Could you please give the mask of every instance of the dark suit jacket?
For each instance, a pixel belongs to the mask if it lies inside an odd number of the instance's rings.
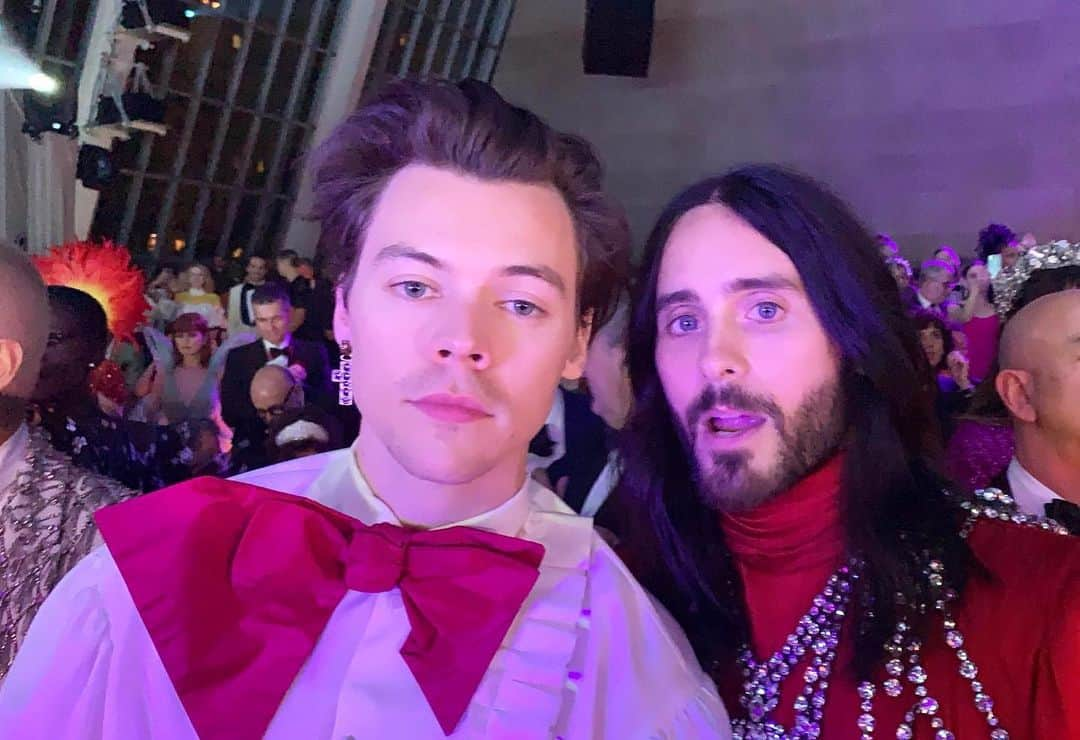
[[[564,403],[564,429],[566,454],[548,467],[548,475],[553,484],[565,477],[569,478],[564,500],[575,511],[580,511],[591,488],[607,463],[613,433],[599,416],[591,412],[589,396],[560,389]]]
[[[269,358],[262,341],[258,340],[230,350],[227,356],[221,384],[221,399],[222,415],[226,424],[233,429],[237,440],[261,441],[265,431],[265,426],[257,414],[250,398],[250,386],[255,373],[266,364]],[[326,349],[322,344],[298,339],[294,335],[289,348],[289,364],[300,364],[308,375],[304,381],[305,403],[326,407],[331,396],[330,373]]]

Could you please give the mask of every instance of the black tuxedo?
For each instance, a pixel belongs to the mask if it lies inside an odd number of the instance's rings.
[[[589,397],[583,394],[560,389],[564,404],[564,426],[565,454],[548,467],[548,476],[554,486],[561,478],[568,478],[564,501],[576,511],[580,512],[590,490],[607,463],[612,433],[602,419],[591,411]]]
[[[231,350],[227,355],[221,385],[221,399],[222,415],[226,424],[234,430],[234,448],[242,456],[247,449],[256,457],[263,448],[265,426],[256,411],[250,397],[250,386],[256,372],[271,359],[262,340],[260,339]],[[304,368],[307,376],[303,383],[306,403],[326,407],[330,402],[331,395],[330,372],[326,348],[320,343],[310,342],[293,337],[286,351],[289,365],[298,364]],[[254,467],[257,461],[253,459],[249,467]]]

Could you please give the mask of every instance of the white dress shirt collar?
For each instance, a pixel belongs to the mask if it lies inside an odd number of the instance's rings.
[[[934,305],[929,300],[924,297],[920,291],[916,291],[917,298],[921,306],[925,309],[933,309]]]
[[[1007,478],[1012,496],[1020,512],[1025,514],[1041,516],[1045,515],[1045,505],[1056,499],[1063,498],[1036,478],[1014,457],[1007,470]]]
[[[349,453],[333,459],[311,485],[306,495],[370,525],[387,522],[401,527],[402,523],[389,506],[375,494],[357,463],[355,443]],[[527,477],[521,488],[502,504],[488,511],[460,521],[441,526],[435,529],[443,529],[455,526],[471,527],[509,536],[518,536],[530,512],[530,486],[537,485]]]

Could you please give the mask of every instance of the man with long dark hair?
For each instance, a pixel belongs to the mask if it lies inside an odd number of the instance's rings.
[[[1080,719],[1064,704],[1080,678],[1080,544],[1051,523],[998,513],[999,496],[991,491],[972,503],[953,495],[938,474],[939,449],[928,367],[872,237],[839,199],[804,176],[768,166],[749,166],[684,189],[663,211],[646,247],[630,333],[629,363],[635,399],[624,448],[623,495],[644,509],[642,531],[626,539],[644,548],[633,561],[654,565],[646,580],[682,623],[704,665],[713,673],[734,716],[737,738],[930,737],[934,738],[1079,737]]]

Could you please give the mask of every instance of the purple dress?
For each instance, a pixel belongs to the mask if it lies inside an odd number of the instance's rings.
[[[978,421],[971,419],[960,419],[956,424],[954,432],[947,445],[945,459],[946,471],[950,479],[968,490],[990,487],[991,483],[1005,472],[1014,454],[1015,445],[1012,427],[1008,424]]]

